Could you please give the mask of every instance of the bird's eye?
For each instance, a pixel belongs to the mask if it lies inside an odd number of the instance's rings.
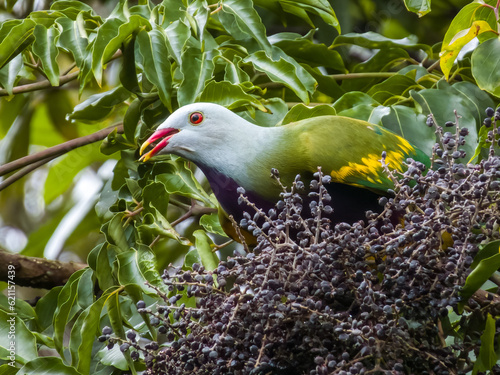
[[[190,122],[195,125],[200,124],[203,120],[203,114],[199,112],[195,112],[190,115]]]

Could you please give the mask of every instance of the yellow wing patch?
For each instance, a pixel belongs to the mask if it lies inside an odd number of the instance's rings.
[[[353,181],[354,180],[361,179],[367,181],[372,184],[383,184],[381,176],[382,172],[382,168],[380,160],[382,155],[371,153],[364,157],[362,157],[360,163],[350,162],[346,165],[342,166],[339,170],[334,170],[330,172],[333,179],[338,182],[348,183],[355,186],[362,186],[362,185]],[[400,137],[398,147],[399,145],[400,150],[387,151],[386,162],[392,168],[402,172],[403,170],[403,162],[410,153],[414,152],[414,148],[404,139]]]

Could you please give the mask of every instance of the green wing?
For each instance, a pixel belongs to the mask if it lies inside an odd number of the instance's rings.
[[[409,157],[429,165],[429,158],[406,140],[392,132],[379,126],[355,119],[338,116],[321,116],[286,125],[290,127],[289,136],[293,137],[294,148],[298,150],[298,156],[307,162],[307,168],[311,171],[316,171],[318,166],[322,167],[324,174],[329,173],[333,181],[360,187],[384,191],[393,187],[393,183],[383,171],[380,160],[383,150],[387,153],[386,161],[390,168],[400,171],[404,170],[403,162]]]

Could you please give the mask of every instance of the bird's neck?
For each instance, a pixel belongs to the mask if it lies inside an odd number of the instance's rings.
[[[279,191],[274,180],[270,176],[270,169],[275,166],[275,160],[278,154],[276,144],[279,140],[281,131],[277,128],[265,128],[249,124],[238,129],[231,134],[231,142],[220,142],[213,148],[205,150],[202,158],[196,162],[207,178],[214,193],[224,209],[230,214],[235,214],[242,211],[238,206],[237,199],[239,195],[236,191],[237,187],[242,186],[246,191],[251,202],[264,209],[271,208],[275,199],[268,199],[269,195],[278,198]]]

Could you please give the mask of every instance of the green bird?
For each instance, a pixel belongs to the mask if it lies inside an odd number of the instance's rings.
[[[305,182],[321,166],[323,173],[332,177],[327,189],[332,198],[333,222],[352,222],[364,218],[365,211],[381,209],[376,199],[395,186],[384,172],[380,162],[382,151],[386,152],[386,161],[390,168],[401,171],[405,169],[403,163],[408,157],[429,165],[429,158],[403,138],[384,128],[361,120],[338,116],[318,116],[276,127],[263,127],[251,123],[222,106],[211,103],[194,103],[180,108],[170,115],[143,144],[140,150],[141,160],[146,161],[157,154],[175,154],[193,162],[201,169],[207,178],[214,193],[224,211],[239,221],[247,207],[239,205],[237,187],[243,187],[250,201],[265,210],[274,207],[279,198],[280,186],[270,173],[272,168],[278,169],[282,184],[289,187],[299,173]],[[144,154],[145,148],[158,141],[150,151]]]

